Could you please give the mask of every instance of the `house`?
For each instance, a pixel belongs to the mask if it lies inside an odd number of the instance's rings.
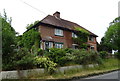
[[[98,36],[88,30],[77,24],[73,22],[65,20],[60,17],[60,12],[56,12],[52,15],[49,15],[47,16],[38,23],[32,27],[37,27],[40,33],[42,39],[41,42],[41,46],[40,44],[41,49],[45,50],[47,48],[54,48],[52,47],[59,48],[71,48],[76,46],[78,44],[74,44],[72,38],[73,37],[77,37],[75,33],[74,34],[75,28],[75,27],[79,27],[89,32],[90,34],[90,36],[88,36],[88,40],[87,44],[89,44],[88,50],[89,49],[97,50],[97,46],[96,37],[98,37]]]

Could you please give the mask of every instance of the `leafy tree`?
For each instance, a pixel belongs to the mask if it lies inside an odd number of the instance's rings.
[[[10,20],[8,19],[5,10],[4,12],[4,16],[0,16],[0,19],[2,23],[2,57],[3,61],[2,59],[3,64],[3,68],[5,68],[5,65],[9,64],[12,60],[11,59],[11,58],[14,54],[15,45],[17,44],[15,43],[16,35],[15,37],[16,33],[14,29],[10,24],[12,20],[11,21],[11,17]]]
[[[39,32],[35,29],[30,29],[30,30],[24,33],[22,37],[22,42],[24,47],[30,50],[32,49],[36,49],[39,48],[40,42],[40,36]]]
[[[26,27],[27,28],[27,31],[23,33],[23,35],[19,35],[19,36],[17,36],[17,45],[18,47],[23,48],[24,47],[24,48],[27,48],[31,53],[34,53],[37,52],[38,49],[40,44],[40,40],[42,39],[40,38],[40,33],[39,33],[37,28],[31,28],[32,26],[35,25],[38,21],[35,21],[34,24],[31,24]],[[30,28],[31,28],[31,29]]]
[[[100,44],[97,44],[98,48],[97,46],[99,52],[100,51],[106,51],[110,53],[112,53],[112,48],[109,46],[108,45],[105,41],[105,40],[104,36],[101,40]]]
[[[29,29],[33,26],[39,22],[39,20],[35,21],[34,23],[30,24],[27,25],[26,29]]]
[[[114,21],[110,23],[110,25],[105,34],[105,38],[106,44],[112,48],[114,50],[118,50],[119,55],[120,53],[120,17],[117,17],[117,18],[113,20]]]

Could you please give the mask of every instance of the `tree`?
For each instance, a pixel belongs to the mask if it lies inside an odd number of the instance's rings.
[[[27,31],[22,34],[24,35],[18,36],[17,37],[17,41],[18,41],[17,45],[22,48],[22,47],[26,48],[31,52],[37,51],[40,46],[39,47],[40,43],[40,39],[41,41],[40,34],[41,33],[39,33],[37,28],[34,28],[30,29],[29,28],[36,24],[38,21],[35,21],[34,24],[31,24],[26,27],[28,29],[29,29],[28,31],[27,29]]]
[[[16,35],[15,37],[16,33],[14,29],[10,24],[12,20],[10,18],[10,21],[7,17],[5,10],[4,11],[4,16],[0,16],[0,19],[2,23],[2,57],[3,61],[2,59],[3,64],[3,69],[5,66],[4,65],[7,65],[12,61],[11,58],[14,54],[14,50],[16,43],[15,44]]]
[[[29,29],[30,28],[39,22],[39,20],[38,20],[33,23],[27,25],[26,29]]]
[[[99,45],[97,42],[97,45],[98,51],[108,51],[106,52],[112,53],[112,49],[110,46],[109,47],[107,43],[106,45],[105,39],[103,36]]]
[[[112,48],[114,50],[118,50],[119,55],[120,53],[120,17],[118,17],[114,19],[113,22],[110,23],[110,25],[105,34],[105,40],[106,44]]]

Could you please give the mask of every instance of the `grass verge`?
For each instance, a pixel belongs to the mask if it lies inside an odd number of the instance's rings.
[[[74,69],[68,70],[63,73],[58,72],[60,73],[55,73],[51,75],[47,74],[47,73],[43,75],[41,75],[34,77],[36,76],[29,77],[29,79],[42,79],[46,80],[44,79],[49,80],[55,80],[66,79],[70,79],[81,78],[91,76],[105,73],[113,71],[120,69],[119,68],[118,64],[120,61],[116,60],[118,59],[112,58],[111,59],[107,59],[103,60],[103,64],[98,66],[92,67],[91,68],[87,67],[78,69]]]

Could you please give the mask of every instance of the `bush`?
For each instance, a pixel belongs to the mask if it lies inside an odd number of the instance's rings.
[[[120,59],[120,55],[117,51],[114,55],[116,59],[117,58]]]
[[[35,59],[35,65],[42,68],[45,68],[46,71],[51,74],[52,73],[56,70],[55,68],[57,64],[52,61],[47,57],[42,57],[36,56]]]
[[[102,60],[97,52],[93,51],[88,51],[84,49],[76,49],[72,50],[74,49],[68,49],[70,48],[64,49],[52,48],[48,51],[50,52],[46,52],[45,56],[48,56],[50,59],[51,60],[56,63],[59,65],[57,66],[63,66],[69,64],[70,66],[70,63],[75,64],[85,64],[83,65],[87,64],[90,64],[95,63],[102,64]]]
[[[108,52],[104,51],[100,51],[102,52],[99,52],[100,57],[103,59],[107,58],[108,56]]]
[[[98,64],[102,63],[101,59],[98,54],[97,52],[93,51],[86,51],[85,49],[77,50],[79,49],[75,50],[74,49],[73,55],[75,55],[75,62],[78,64],[85,64],[83,65],[94,63],[100,63]]]
[[[63,57],[66,55],[66,51],[63,49],[56,48],[52,48],[48,50],[50,51],[48,52],[46,52],[45,56],[49,57],[50,59],[51,60],[61,66],[63,66],[64,65],[66,61],[64,60],[67,60]]]
[[[18,51],[13,58],[13,63],[10,64],[13,64],[14,69],[16,66],[16,69],[32,69],[34,66],[34,62],[35,64],[34,57],[36,57],[27,50],[28,49],[22,48],[18,50]]]

